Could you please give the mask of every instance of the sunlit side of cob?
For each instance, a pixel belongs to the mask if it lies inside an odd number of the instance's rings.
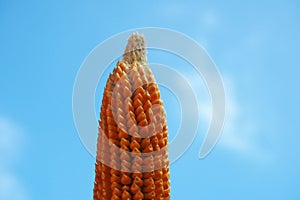
[[[152,73],[147,62],[144,37],[138,34],[133,34],[129,39],[122,61],[119,61],[107,81],[103,96],[100,114],[98,143],[97,147],[96,174],[94,188],[94,200],[116,200],[120,199],[124,200],[135,199],[133,200],[150,199],[170,199],[169,164],[168,155],[166,150],[168,143],[168,137],[165,113],[159,90]],[[160,153],[155,155],[155,151]]]

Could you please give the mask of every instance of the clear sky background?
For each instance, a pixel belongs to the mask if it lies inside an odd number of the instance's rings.
[[[200,121],[198,134],[190,149],[177,161],[171,165],[171,187],[173,200],[189,199],[245,199],[284,199],[295,200],[300,199],[300,130],[299,126],[300,100],[299,62],[300,54],[300,3],[296,1],[201,1],[138,1],[102,2],[93,0],[83,1],[33,1],[0,0],[0,200],[47,200],[92,199],[95,160],[85,149],[81,143],[74,126],[72,115],[72,90],[77,71],[84,59],[94,47],[112,35],[129,29],[152,26],[168,28],[184,33],[194,39],[205,48],[216,64],[224,79],[227,98],[227,116],[223,134],[215,149],[203,160],[198,160],[198,153],[209,122],[210,102],[205,88],[191,72],[173,60],[169,59],[164,60],[158,55],[149,53],[149,61],[154,62],[162,62],[185,74],[195,90],[199,101]],[[162,97],[166,103],[171,137],[177,132],[180,119],[180,110],[175,98],[167,89],[162,88]]]

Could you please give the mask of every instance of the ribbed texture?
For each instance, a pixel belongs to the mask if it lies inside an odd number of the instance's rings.
[[[165,113],[159,90],[152,73],[147,63],[144,37],[135,33],[129,38],[127,47],[123,56],[123,60],[118,62],[116,67],[110,75],[107,81],[103,96],[100,114],[98,143],[97,147],[96,172],[94,191],[94,200],[127,200],[132,199],[136,200],[147,199],[170,199],[169,164],[167,151],[165,150],[168,144],[168,137]],[[151,156],[160,149],[162,153]],[[136,153],[133,156],[127,152]],[[107,143],[105,136],[109,139]],[[116,150],[117,147],[122,150]],[[104,160],[110,164],[103,162]]]

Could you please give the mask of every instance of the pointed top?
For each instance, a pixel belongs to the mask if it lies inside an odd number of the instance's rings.
[[[139,63],[147,62],[146,53],[145,42],[145,38],[142,34],[136,33],[134,33],[129,37],[128,42],[125,51],[123,55],[123,59],[128,63],[131,64],[135,62],[141,62]]]

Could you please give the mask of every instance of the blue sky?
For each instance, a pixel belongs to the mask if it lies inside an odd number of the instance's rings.
[[[191,37],[205,48],[216,64],[224,79],[227,98],[227,116],[223,134],[218,144],[209,156],[202,160],[197,157],[209,121],[210,103],[204,86],[194,83],[199,79],[170,59],[164,62],[181,72],[185,70],[186,76],[196,91],[201,115],[198,134],[191,148],[177,161],[171,165],[172,199],[295,199],[300,199],[300,150],[298,142],[300,140],[299,115],[300,90],[299,86],[300,4],[296,1],[228,1],[224,2],[184,1],[128,1],[105,3],[98,1],[32,1],[0,0],[0,167],[0,199],[13,200],[92,199],[92,193],[94,174],[94,158],[85,150],[77,134],[72,117],[72,90],[77,71],[84,59],[94,47],[112,35],[129,29],[152,26],[174,29]],[[172,134],[178,129],[178,104],[174,103],[175,97],[163,88],[162,94],[164,101],[174,102],[166,105]],[[164,61],[159,57],[148,55],[152,62]]]

